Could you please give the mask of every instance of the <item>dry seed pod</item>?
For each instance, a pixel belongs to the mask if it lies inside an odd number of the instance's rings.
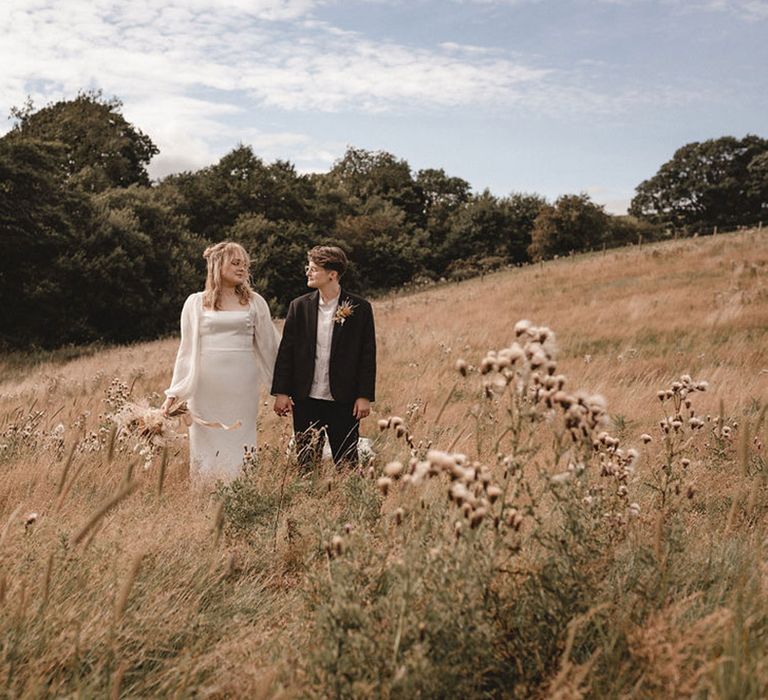
[[[403,470],[403,466],[401,462],[397,461],[394,461],[387,464],[384,468],[384,475],[388,477],[394,478],[398,478],[402,474]]]
[[[383,496],[387,496],[389,488],[392,484],[392,480],[388,477],[384,476],[385,477],[380,477],[377,481],[377,485],[381,492]]]
[[[486,509],[482,507],[478,507],[471,515],[470,520],[470,525],[473,529],[478,527],[481,523],[487,513]]]
[[[492,504],[496,502],[496,500],[500,497],[502,493],[502,489],[497,486],[490,485],[487,490],[488,498]]]

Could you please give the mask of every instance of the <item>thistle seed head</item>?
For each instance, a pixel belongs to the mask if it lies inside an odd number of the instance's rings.
[[[400,477],[403,472],[403,466],[401,462],[397,461],[392,461],[394,462],[390,462],[385,466],[383,471],[385,476],[395,479]]]
[[[519,338],[521,336],[527,333],[532,326],[531,322],[527,320],[520,320],[515,324],[514,329],[515,336]]]
[[[470,517],[470,527],[473,529],[477,528],[480,525],[487,514],[485,507],[480,507],[473,511]]]
[[[383,496],[387,496],[390,487],[392,483],[392,479],[386,476],[382,476],[377,481],[377,485]]]
[[[487,492],[489,501],[494,504],[502,494],[502,489],[497,486],[493,485],[488,487]]]

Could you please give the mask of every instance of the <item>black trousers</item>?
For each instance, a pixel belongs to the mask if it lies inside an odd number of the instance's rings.
[[[295,402],[293,409],[293,419],[298,460],[301,467],[310,468],[321,460],[324,441],[322,433],[324,431],[328,438],[334,462],[337,466],[358,464],[358,454],[359,422],[353,415],[354,403],[349,403],[309,398]]]

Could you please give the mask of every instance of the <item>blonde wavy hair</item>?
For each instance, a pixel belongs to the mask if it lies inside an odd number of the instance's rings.
[[[203,295],[203,306],[208,309],[215,310],[220,310],[220,303],[223,286],[222,281],[222,268],[224,263],[234,257],[238,256],[244,259],[248,268],[250,264],[250,258],[246,250],[239,244],[232,241],[222,241],[205,249],[203,256],[207,264],[207,272],[205,288]],[[235,287],[235,292],[241,305],[249,305],[252,293],[249,275],[243,282]]]

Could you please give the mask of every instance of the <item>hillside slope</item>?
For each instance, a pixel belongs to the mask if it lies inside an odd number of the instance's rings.
[[[329,468],[305,478],[286,456],[290,429],[264,406],[256,466],[231,487],[189,484],[183,440],[143,468],[130,437],[113,444],[108,414],[125,391],[156,404],[169,379],[177,342],[172,339],[111,349],[62,364],[54,361],[4,374],[0,398],[0,683],[9,697],[92,696],[329,697],[566,696],[630,694],[662,698],[708,691],[715,697],[762,697],[768,689],[768,586],[762,550],[768,510],[765,406],[768,399],[768,235],[751,231],[578,256],[378,300],[374,303],[379,347],[379,399],[364,429],[378,453],[371,472],[337,475]],[[567,375],[567,386],[603,395],[609,408],[605,428],[626,448],[643,450],[625,484],[635,504],[592,471],[589,482],[562,477],[572,491],[557,491],[549,477],[577,459],[552,413],[539,412],[510,432],[505,424],[520,406],[502,396],[483,399],[482,376],[461,379],[453,367],[460,357],[476,367],[488,350],[508,347],[520,318],[553,329],[559,342],[557,372]],[[402,415],[421,459],[428,445],[463,452],[503,488],[487,507],[503,524],[473,526],[444,498],[449,480],[441,476],[417,486],[375,486],[388,460],[407,461],[412,451],[390,431],[378,432],[376,419]],[[695,397],[696,416],[709,417],[705,432],[673,447],[657,424],[669,411],[655,396],[684,373],[710,386]],[[611,506],[599,518],[583,509],[603,494]],[[586,444],[584,465],[608,454]]]

